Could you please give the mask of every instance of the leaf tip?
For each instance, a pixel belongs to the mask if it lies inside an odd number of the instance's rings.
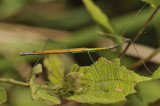
[[[152,74],[151,78],[154,79],[159,79],[160,77],[160,67]]]

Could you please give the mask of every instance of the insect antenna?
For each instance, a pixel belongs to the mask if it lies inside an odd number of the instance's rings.
[[[124,29],[121,35],[119,36],[124,36],[125,32],[127,31],[129,27],[134,21],[139,14],[148,4],[149,3],[145,3],[138,11],[135,15],[130,21]]]

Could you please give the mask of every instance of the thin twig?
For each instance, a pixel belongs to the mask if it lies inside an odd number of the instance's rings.
[[[156,54],[160,53],[160,48],[156,50],[150,54],[150,55],[143,59],[144,62],[146,62],[156,55]],[[127,68],[132,69],[133,69],[142,65],[143,64],[141,60],[140,60],[136,62]]]
[[[13,79],[1,78],[0,77],[0,82],[9,83],[20,85],[25,86],[29,86],[29,83],[28,83],[17,81]]]
[[[156,14],[160,8],[160,6],[158,6],[151,16],[146,22],[143,26],[138,32],[134,38],[132,40],[133,44],[137,39],[143,32],[148,25]],[[123,55],[124,54],[125,54],[131,44],[131,42],[129,42],[125,49],[119,56],[120,59]]]

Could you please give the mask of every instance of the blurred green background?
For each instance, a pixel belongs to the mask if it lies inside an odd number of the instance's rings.
[[[99,47],[104,46],[115,45],[112,43],[106,43],[111,41],[101,34],[97,33],[97,31],[102,31],[99,26],[96,25],[81,0],[0,0],[0,77],[7,78],[13,78],[17,80],[24,81],[26,77],[31,70],[33,66],[38,58],[38,56],[19,56],[19,52],[25,51],[42,50],[44,46],[47,39],[51,39],[55,40],[59,42],[63,45],[68,48],[85,47]],[[104,13],[108,16],[111,23],[120,36],[125,29],[127,25],[128,26],[123,36],[129,38],[133,38],[138,31],[146,21],[155,9],[148,4],[136,17],[138,10],[146,3],[139,0],[93,0],[95,4],[99,6]],[[109,105],[114,105],[118,106],[121,105],[144,106],[151,105],[155,105],[159,103],[160,95],[160,81],[154,81],[152,82],[146,82],[138,85],[137,88],[140,94],[135,94],[127,96],[128,100],[123,102]],[[42,106],[53,105],[40,100],[38,101],[32,101],[31,98],[30,93],[28,88],[23,87],[11,84],[7,84],[1,83],[0,86],[4,87],[7,91],[7,97],[8,99],[6,103],[2,104],[2,106]],[[160,11],[150,23],[136,43],[140,44],[145,45],[146,48],[156,49],[160,47]],[[64,55],[69,57],[63,61],[74,63],[78,63],[81,65],[88,65],[93,64],[86,53],[80,53],[82,54]],[[132,56],[134,55],[128,53],[127,56],[122,57],[122,65],[128,66],[132,64],[139,59]],[[94,60],[95,60],[102,55],[110,59],[117,57],[114,52],[109,52],[103,51],[100,56],[99,53],[93,53],[91,54]],[[159,66],[160,62],[157,56],[157,58],[153,60],[146,63],[152,72]],[[138,73],[144,75],[149,75],[145,68],[141,66],[134,70]],[[49,42],[46,49],[52,49],[63,48],[53,42]],[[63,105],[68,106],[85,106],[89,104],[81,104],[73,102],[68,102]],[[147,49],[146,53],[151,51]],[[43,59],[39,62],[42,63]],[[98,103],[96,106],[100,106]]]

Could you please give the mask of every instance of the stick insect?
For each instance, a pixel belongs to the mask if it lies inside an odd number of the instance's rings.
[[[27,52],[20,52],[21,57],[22,56],[31,55],[40,55],[36,63],[35,62],[35,66],[39,61],[42,55],[47,54],[55,54],[70,53],[87,53],[89,57],[93,64],[94,64],[94,62],[92,56],[91,57],[90,52],[95,52],[103,50],[110,50],[115,48],[119,46],[125,42],[127,42],[130,40],[126,39],[123,41],[113,46],[109,47],[95,48],[75,48],[69,49],[58,43],[55,44],[57,44],[64,48],[65,49],[53,50],[45,50],[46,47],[48,42],[49,42],[50,39],[48,39],[43,49],[44,50],[39,51]],[[94,65],[100,80],[102,80],[97,68],[96,65]]]
[[[90,57],[90,53],[93,52],[95,52],[103,50],[111,50],[116,48],[123,44],[123,43],[130,42],[133,46],[137,54],[141,60],[143,64],[147,70],[147,71],[151,73],[150,71],[145,64],[141,56],[138,52],[138,51],[135,46],[133,42],[132,43],[131,39],[125,38],[118,35],[110,34],[109,33],[97,32],[97,33],[105,35],[110,37],[114,37],[121,38],[123,41],[119,43],[114,45],[114,46],[107,47],[97,48],[73,48],[69,49],[66,47],[65,47],[59,43],[58,42],[54,42],[57,44],[64,48],[65,49],[51,50],[45,50],[46,47],[48,42],[50,39],[48,39],[48,41],[46,43],[45,48],[44,46],[43,50],[39,51],[25,52],[20,52],[19,54],[20,56],[33,55],[40,55],[41,58],[41,55],[46,54],[56,54],[71,53],[88,53]],[[90,58],[92,60],[93,60],[91,56]]]

